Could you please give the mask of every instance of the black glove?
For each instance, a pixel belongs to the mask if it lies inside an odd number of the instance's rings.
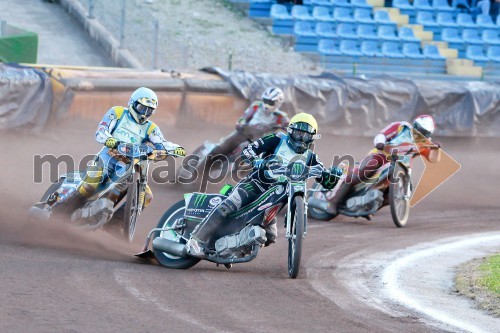
[[[329,170],[324,170],[322,173],[322,178],[321,182],[320,182],[323,187],[327,189],[333,189],[338,182],[343,173],[341,169],[336,167],[333,167]]]

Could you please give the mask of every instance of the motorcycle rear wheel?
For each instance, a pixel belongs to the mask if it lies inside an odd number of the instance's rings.
[[[293,202],[293,208],[289,211],[293,214],[291,218],[292,223],[291,230],[292,234],[288,240],[288,273],[291,278],[296,278],[299,272],[300,266],[302,247],[303,236],[304,236],[305,223],[304,204],[303,197],[299,196],[295,196]]]
[[[309,206],[308,209],[308,215],[313,218],[318,220],[327,221],[328,221],[332,219],[337,215],[331,214],[329,213],[320,209]],[[321,196],[320,200],[327,201],[327,199],[323,192],[312,191],[308,191],[308,199],[317,195],[318,196],[322,195]],[[315,183],[312,188],[316,190],[320,188],[322,184],[316,183]]]
[[[124,217],[122,223],[122,227],[124,238],[130,242],[134,239],[137,218],[139,211],[138,202],[139,204],[139,194],[140,178],[138,172],[134,172],[130,183],[127,190],[125,209]]]
[[[201,260],[193,257],[184,257],[186,258],[179,257],[153,249],[153,252],[158,262],[163,266],[175,269],[187,269],[197,264]],[[157,225],[157,228],[163,228],[170,227],[174,224],[176,220],[184,216],[185,208],[185,203],[183,199],[169,208],[160,219]],[[155,232],[153,238],[160,237],[164,238],[184,244],[186,243],[185,239],[181,237],[183,235],[173,230],[167,231],[159,231]]]
[[[410,204],[408,198],[405,198],[406,194],[406,190],[408,186],[409,177],[407,173],[404,169],[397,165],[394,174],[393,182],[389,186],[389,205],[390,203],[391,214],[394,224],[399,228],[406,226],[409,216]]]

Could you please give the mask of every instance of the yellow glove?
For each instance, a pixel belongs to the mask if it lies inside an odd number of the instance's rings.
[[[175,148],[173,152],[174,155],[182,156],[182,157],[186,155],[185,149],[181,147],[177,147],[179,148]]]
[[[105,142],[105,146],[112,149],[116,148],[119,144],[120,142],[116,139],[112,137],[108,137]]]

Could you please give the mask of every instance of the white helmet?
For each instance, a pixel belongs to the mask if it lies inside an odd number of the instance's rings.
[[[284,101],[284,95],[283,91],[279,88],[275,87],[269,87],[263,92],[262,97],[261,97],[266,109],[268,112],[272,112],[280,108],[282,105]]]
[[[148,119],[154,112],[158,105],[158,100],[157,96],[150,88],[140,87],[132,93],[129,101],[128,108],[130,113],[137,123],[141,124],[145,123]]]
[[[433,117],[429,115],[420,115],[415,118],[413,122],[413,128],[415,129],[423,135],[428,138],[434,133],[435,129],[435,122]]]

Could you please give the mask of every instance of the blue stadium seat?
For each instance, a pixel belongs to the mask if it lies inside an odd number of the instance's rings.
[[[472,19],[471,15],[466,13],[459,13],[457,16],[457,23],[460,27],[465,28],[477,28],[477,26]]]
[[[316,34],[317,34],[319,38],[336,38],[338,37],[336,31],[336,25],[332,23],[324,22],[318,22],[316,25]]]
[[[387,12],[383,10],[379,10],[374,13],[374,18],[375,22],[379,25],[390,25],[394,27],[396,27],[396,25],[390,18]]]
[[[400,38],[396,35],[396,30],[391,26],[379,26],[377,32],[377,34],[380,40],[385,41],[392,41],[399,42]]]
[[[400,9],[400,13],[405,15],[409,15],[410,17],[414,17],[416,12],[414,7],[412,6],[408,0],[393,0],[393,7],[398,8]]]
[[[483,43],[483,41],[478,32],[478,30],[474,29],[464,29],[462,33],[462,39],[465,43],[470,44],[475,44],[482,45]]]
[[[434,12],[434,8],[430,5],[428,0],[414,0],[413,5],[416,11],[420,12],[423,11]]]
[[[376,32],[374,28],[374,26],[361,24],[357,26],[357,34],[360,39],[365,40],[379,40],[379,37]]]
[[[373,6],[367,3],[366,0],[351,0],[351,5],[352,3],[353,7],[358,8],[370,9],[371,11],[373,8]]]
[[[500,46],[490,46],[487,51],[487,57],[492,61],[496,62],[500,62]]]
[[[443,41],[448,42],[450,47],[454,47],[450,44],[463,44],[463,40],[458,31],[458,29],[452,28],[444,28],[442,31],[441,38]]]
[[[273,20],[272,31],[275,34],[293,34],[293,20],[292,16],[288,12],[286,6],[279,4],[273,4],[270,11],[270,15]]]
[[[401,41],[404,42],[416,42],[420,43],[420,39],[415,36],[413,31],[411,28],[407,27],[401,27],[398,32],[398,35]]]
[[[427,28],[435,28],[439,29],[439,24],[435,21],[433,16],[431,12],[421,11],[420,10],[417,14],[416,19],[416,23],[422,25]]]
[[[499,34],[498,30],[488,29],[489,30],[484,30],[482,33],[482,40],[485,44],[492,45],[500,45],[500,41]]]
[[[358,56],[362,56],[363,54],[359,51],[357,46],[357,42],[352,40],[341,40],[340,42],[339,49],[342,54],[345,55],[357,57]]]
[[[265,18],[270,17],[270,9],[274,1],[268,0],[259,0],[257,1],[253,0],[255,1],[250,1],[249,10],[249,16],[259,18],[263,17]]]
[[[432,6],[436,12],[448,12],[453,13],[457,10],[448,4],[448,0],[433,0],[432,2]]]
[[[371,14],[372,11],[368,9],[356,9],[354,12],[354,19],[357,23],[375,25],[376,23]]]
[[[318,53],[322,54],[323,55],[341,55],[341,53],[336,45],[334,40],[322,39],[321,39],[318,44]]]
[[[329,0],[310,0],[310,4],[314,6],[329,6],[331,5]]]
[[[317,39],[317,35],[315,31],[315,23],[308,21],[296,21],[294,25],[294,29],[295,41],[294,50],[297,52],[316,52],[318,40]]]
[[[355,25],[346,23],[340,23],[337,27],[337,34],[339,38],[346,39],[355,39],[355,40],[359,39],[356,33],[355,29]]]
[[[438,60],[442,60],[447,59],[441,55],[438,49],[435,45],[432,45],[428,44],[430,45],[425,45],[423,49],[423,53],[426,57],[428,59]]]
[[[470,12],[471,9],[470,4],[468,0],[452,0],[452,7],[458,10],[458,6],[460,6],[466,8],[466,10]]]
[[[331,5],[335,8],[339,7],[343,7],[352,8],[352,4],[346,0],[331,0]]]
[[[382,42],[381,52],[385,57],[394,58],[404,58],[404,56],[399,49],[399,43],[393,42],[384,42],[383,44]]]
[[[284,20],[291,20],[292,16],[288,13],[286,6],[279,4],[275,4],[271,6],[270,14],[271,18],[275,19]]]
[[[496,19],[496,23],[497,27],[500,27],[500,15],[498,15]]]
[[[294,23],[294,27],[293,31],[296,36],[312,37],[316,37],[317,35],[315,29],[315,24],[311,22],[305,21],[297,21]]]
[[[443,12],[439,12],[436,17],[436,23],[440,25],[441,27],[454,28],[458,28],[458,24],[455,21],[452,13]]]
[[[321,22],[333,22],[335,21],[332,16],[328,8],[327,7],[319,6],[315,6],[313,9],[312,15],[315,20]]]
[[[291,14],[294,20],[309,21],[313,21],[315,20],[310,14],[307,7],[305,6],[299,5],[295,5],[292,7]]]
[[[381,57],[383,56],[381,52],[379,51],[378,47],[378,43],[375,41],[362,41],[360,49],[361,53],[365,56],[372,57]]]
[[[483,15],[481,14],[476,16],[476,22],[477,26],[481,28],[494,29],[498,28],[493,21],[490,15]]]
[[[402,48],[402,52],[403,54],[406,58],[419,59],[425,59],[426,57],[421,53],[419,45],[414,43],[404,43]]]
[[[467,47],[466,52],[466,58],[476,61],[481,62],[488,62],[489,58],[485,56],[483,50],[483,46],[479,45],[472,45]]]
[[[335,8],[333,12],[333,17],[337,22],[344,23],[354,23],[355,21],[353,17],[351,15],[350,9],[346,8]]]

